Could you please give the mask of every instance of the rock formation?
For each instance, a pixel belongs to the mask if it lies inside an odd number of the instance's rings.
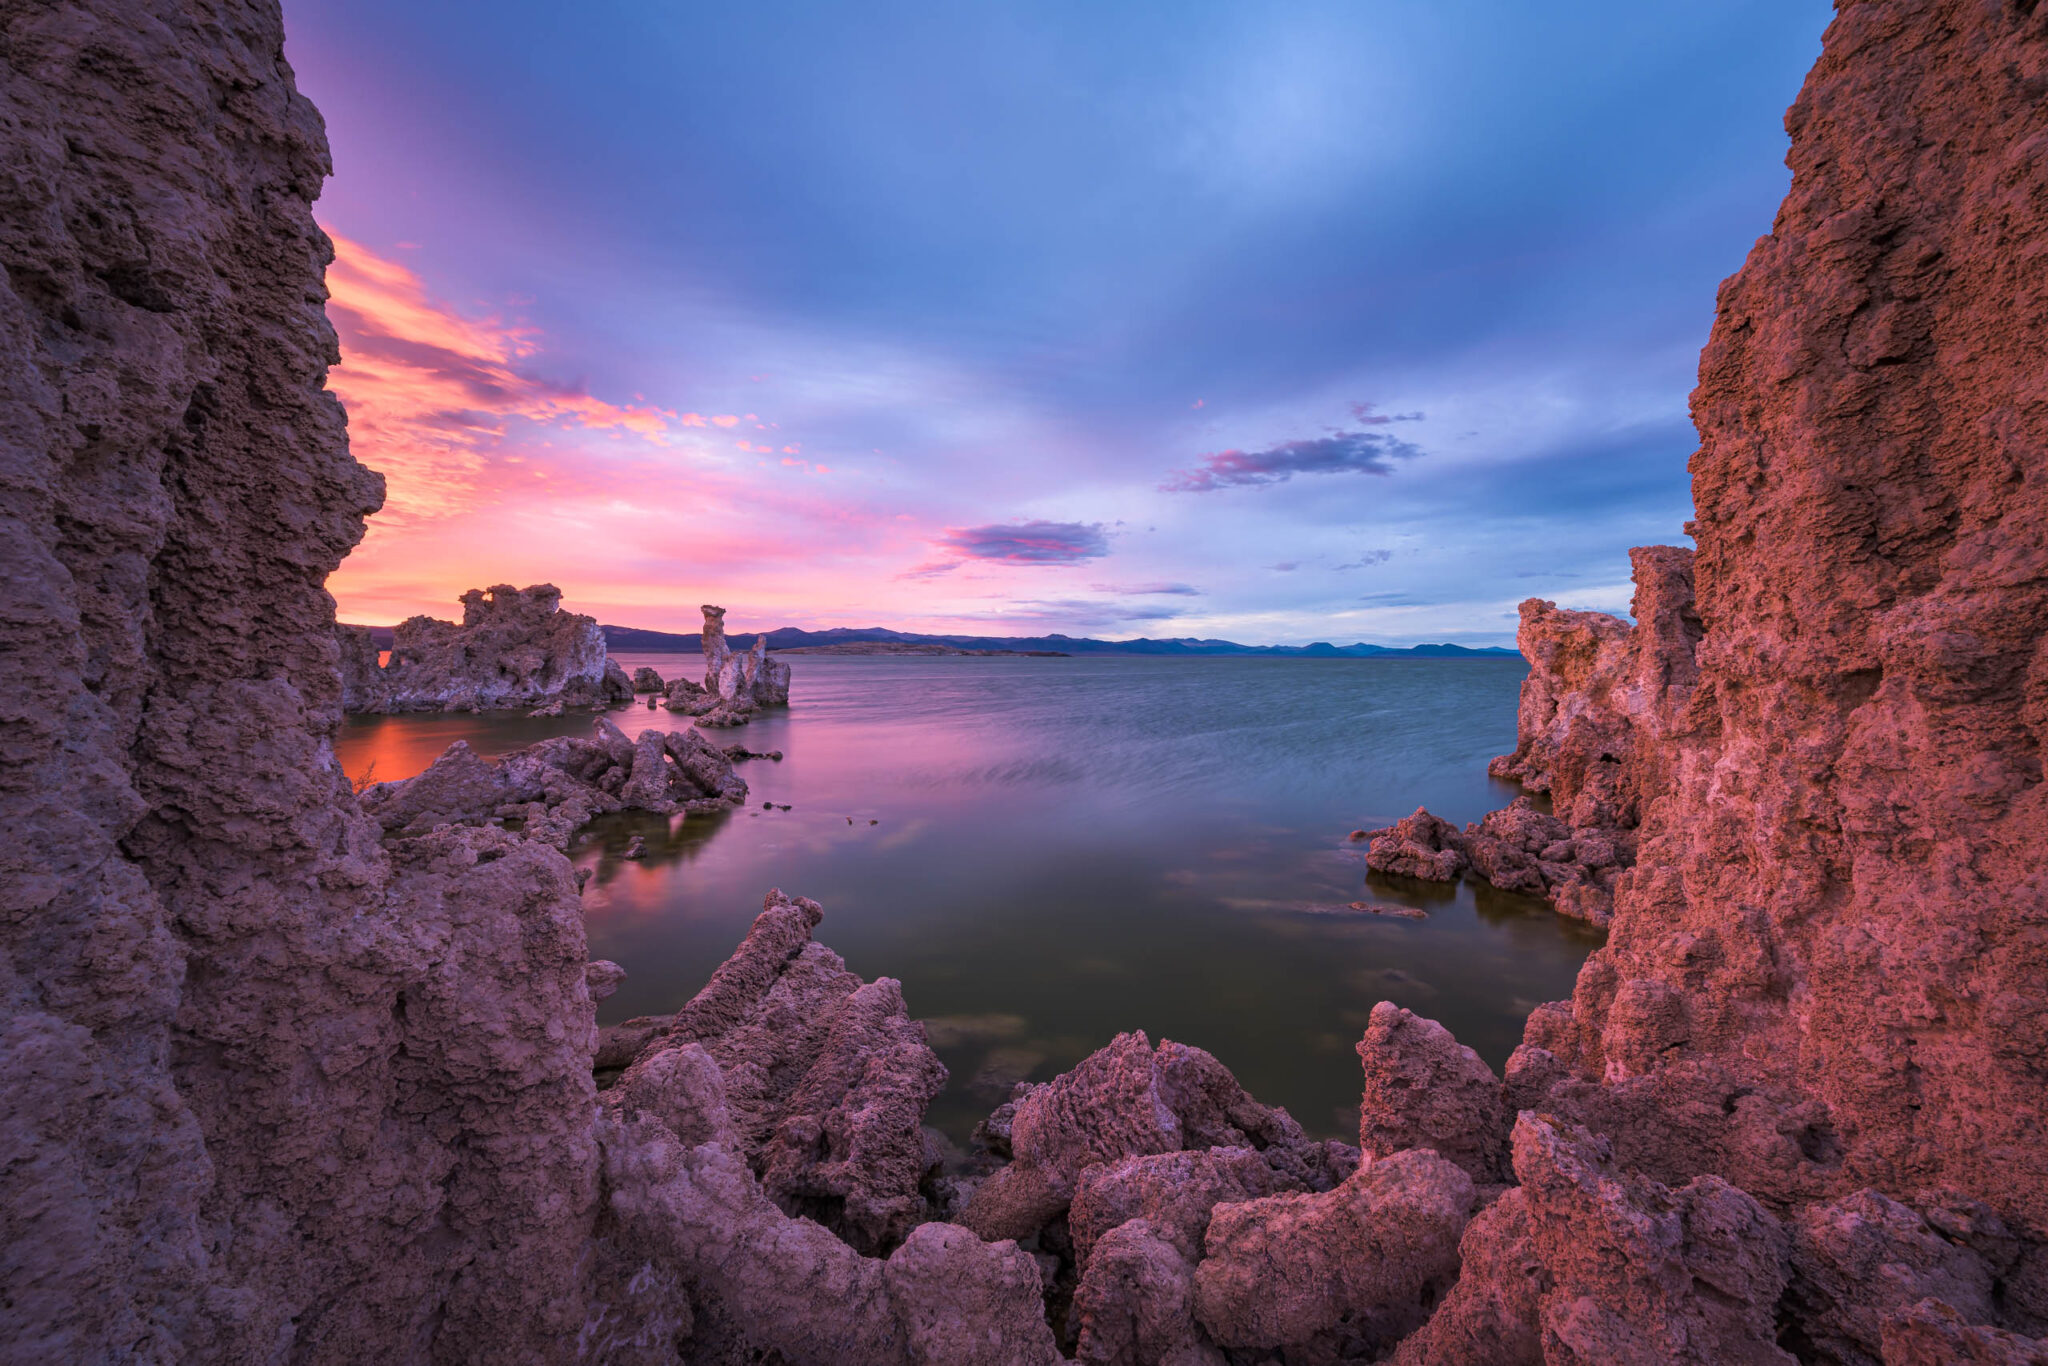
[[[560,590],[544,583],[520,591],[507,584],[464,592],[461,624],[416,615],[395,626],[389,660],[379,668],[377,651],[367,628],[340,626],[343,707],[350,712],[468,711],[552,706],[599,706],[632,699],[634,688],[615,661],[608,659],[602,630],[593,618],[559,610]]]
[[[263,0],[61,0],[9,16],[0,187],[0,429],[6,432],[10,711],[0,807],[6,831],[0,1295],[9,1361],[1042,1363],[1097,1362],[2041,1362],[2048,1317],[2043,738],[2048,738],[2048,272],[2048,8],[2026,0],[1851,0],[1789,119],[1794,184],[1774,229],[1723,291],[1696,398],[1696,675],[1680,667],[1685,615],[1638,611],[1636,658],[1681,705],[1630,713],[1626,757],[1597,708],[1541,695],[1514,763],[1548,789],[1581,868],[1580,829],[1633,831],[1635,863],[1613,877],[1613,930],[1567,1002],[1538,1007],[1501,1082],[1428,1022],[1384,1007],[1360,1043],[1364,1161],[1250,1098],[1210,1054],[1131,1033],[989,1116],[984,1166],[941,1189],[919,1122],[941,1072],[891,981],[862,982],[810,938],[818,908],[775,895],[736,955],[677,1013],[598,1035],[593,1009],[618,969],[589,962],[574,874],[550,839],[438,818],[524,793],[537,833],[593,790],[633,803],[709,799],[670,737],[565,742],[514,767],[453,754],[433,781],[359,804],[333,758],[344,658],[323,583],[380,500],[321,384],[335,345],[318,303],[328,245],[309,214],[327,164],[317,115],[293,91],[277,10]],[[1597,630],[1585,676],[1610,701],[1644,685]],[[722,660],[707,695],[757,701],[765,655]]]
[[[1698,674],[1695,656],[1702,629],[1693,604],[1692,551],[1671,547],[1646,547],[1630,551],[1635,580],[1634,625],[1603,613],[1559,610],[1554,603],[1533,599],[1523,602],[1517,644],[1531,667],[1521,689],[1517,750],[1492,761],[1488,771],[1550,798],[1550,812],[1526,796],[1460,831],[1422,808],[1392,827],[1353,834],[1368,841],[1367,866],[1380,873],[1451,882],[1463,872],[1501,889],[1549,900],[1560,913],[1605,927],[1611,920],[1615,884],[1635,859],[1638,828],[1648,799],[1666,784],[1667,738],[1678,728]]]
[[[723,623],[725,608],[705,604],[702,642],[706,665],[704,691],[716,700],[716,710],[706,714],[699,724],[737,724],[756,709],[787,705],[791,671],[787,664],[768,658],[765,635],[756,636],[750,652],[735,653],[726,642]]]
[[[632,676],[631,683],[634,694],[665,694],[668,686],[663,680],[658,672],[651,667],[641,665]]]

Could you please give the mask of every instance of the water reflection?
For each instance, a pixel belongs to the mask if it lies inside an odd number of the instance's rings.
[[[571,856],[594,872],[584,896],[593,955],[619,960],[630,975],[601,1018],[673,1011],[734,947],[772,885],[820,900],[828,913],[819,935],[865,977],[896,976],[953,1078],[932,1119],[959,1142],[1015,1080],[1051,1077],[1126,1028],[1209,1047],[1263,1100],[1287,1105],[1311,1131],[1336,1134],[1351,1125],[1359,1081],[1352,1048],[1374,1003],[1386,998],[1440,1019],[1497,1067],[1512,1050],[1529,1007],[1564,996],[1596,935],[1519,896],[1367,875],[1348,830],[1391,822],[1423,803],[1450,820],[1473,820],[1512,795],[1485,777],[1486,759],[1512,746],[1519,661],[835,659],[798,658],[793,708],[717,737],[787,757],[741,765],[753,791],[748,809],[684,820],[628,812],[597,822]],[[382,778],[419,770],[454,737],[488,754],[589,727],[589,718],[434,716],[352,720],[337,746],[352,776],[374,761]],[[638,706],[611,714],[629,734],[678,720]],[[692,665],[688,658],[625,655],[668,676]],[[1351,910],[1356,901],[1425,911],[1417,920]],[[622,856],[636,834],[647,856]]]

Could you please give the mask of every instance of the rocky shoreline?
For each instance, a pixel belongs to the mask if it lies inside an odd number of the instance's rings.
[[[329,164],[319,116],[295,90],[271,0],[59,0],[8,20],[0,323],[10,475],[5,860],[0,1350],[10,1362],[1056,1363],[1435,1363],[2048,1362],[2048,892],[2048,646],[2048,399],[2039,362],[2048,328],[2048,8],[2023,0],[1845,0],[1789,121],[1793,184],[1775,225],[1721,292],[1696,394],[1694,622],[1651,608],[1677,559],[1638,560],[1638,626],[1628,635],[1542,607],[1523,627],[1554,653],[1525,706],[1514,776],[1547,786],[1574,855],[1535,862],[1591,869],[1613,923],[1568,1000],[1538,1006],[1502,1076],[1432,1023],[1382,1003],[1362,1038],[1359,1145],[1311,1141],[1201,1051],[1131,1033],[991,1114],[972,1167],[936,1170],[921,1115],[944,1075],[892,980],[862,981],[812,938],[821,908],[774,892],[739,951],[674,1015],[605,1033],[594,1012],[619,970],[589,960],[576,878],[554,841],[590,795],[672,804],[727,799],[725,755],[696,736],[570,742],[491,765],[456,753],[436,780],[359,801],[334,760],[346,664],[324,584],[382,500],[322,382],[336,349],[321,303],[330,245],[310,213]],[[762,705],[778,675],[732,655],[705,692]],[[1552,833],[1528,806],[1494,831],[1504,851]],[[1633,864],[1588,862],[1578,829],[1633,843]],[[1419,859],[1453,847],[1419,820],[1406,833]]]
[[[1531,669],[1522,686],[1516,751],[1493,759],[1488,772],[1548,801],[1548,811],[1526,796],[1461,830],[1421,809],[1391,827],[1353,832],[1351,841],[1368,843],[1367,866],[1378,873],[1448,883],[1465,874],[1501,889],[1547,900],[1559,913],[1605,928],[1612,922],[1615,888],[1636,859],[1638,834],[1648,798],[1667,785],[1668,740],[1676,734],[1700,672],[1695,654],[1704,632],[1694,602],[1693,551],[1660,545],[1630,551],[1636,591],[1631,610],[1635,625],[1603,613],[1558,610],[1554,603],[1534,598],[1521,603],[1517,645]]]

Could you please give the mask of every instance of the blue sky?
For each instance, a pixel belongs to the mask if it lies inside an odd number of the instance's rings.
[[[1693,438],[1685,407],[1719,284],[1768,226],[1786,184],[1782,115],[1818,49],[1829,6],[1804,0],[1714,4],[854,5],[492,4],[301,0],[287,6],[288,57],[327,119],[337,168],[317,213],[380,286],[340,324],[359,454],[392,475],[392,508],[334,584],[347,617],[381,620],[447,604],[472,583],[549,578],[606,621],[687,626],[699,601],[725,599],[736,622],[1305,640],[1509,642],[1521,597],[1623,610],[1629,545],[1681,541]],[[504,381],[449,402],[389,367],[438,317],[483,336]],[[519,386],[590,402],[493,404]]]

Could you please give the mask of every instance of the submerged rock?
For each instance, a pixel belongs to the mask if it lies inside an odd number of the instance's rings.
[[[518,821],[521,835],[565,851],[571,838],[596,815],[630,808],[659,812],[707,812],[735,807],[746,800],[747,788],[723,753],[693,732],[643,732],[638,741],[630,741],[608,720],[597,718],[595,739],[553,738],[488,761],[474,754],[465,741],[456,741],[422,773],[410,779],[372,785],[359,794],[362,808],[390,836],[415,836],[443,825],[476,825],[505,820]]]

